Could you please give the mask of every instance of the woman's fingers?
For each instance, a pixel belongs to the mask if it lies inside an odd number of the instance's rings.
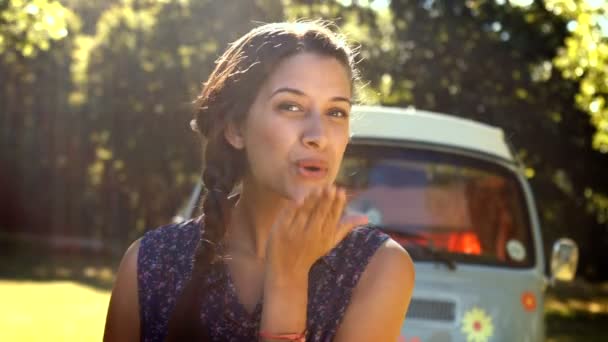
[[[368,218],[366,215],[358,214],[348,214],[343,217],[340,221],[338,225],[334,243],[337,244],[343,240],[349,232],[353,229],[358,226],[364,225],[368,223]]]
[[[367,217],[360,215],[342,215],[346,202],[345,190],[331,186],[313,190],[306,196],[301,204],[289,203],[285,208],[273,227],[272,234],[268,244],[269,256],[267,260],[269,267],[278,274],[289,274],[297,270],[309,269],[315,261],[337,245],[355,226],[367,223]]]
[[[338,189],[334,203],[331,215],[328,215],[328,218],[326,222],[326,229],[328,229],[327,236],[332,238],[331,242],[333,247],[340,243],[353,228],[357,226],[367,224],[369,219],[364,215],[358,215],[350,213],[346,214],[343,214],[346,203],[346,194],[344,189]]]
[[[328,214],[324,226],[324,230],[328,233],[327,236],[332,236],[336,228],[345,205],[345,194],[343,189],[333,187],[335,192],[334,199],[331,204],[330,212]]]
[[[304,201],[296,210],[292,221],[290,225],[286,228],[298,234],[298,232],[303,232],[303,229],[306,225],[312,210],[314,209],[320,197],[320,189],[313,189],[308,195],[304,200]]]
[[[288,203],[282,210],[277,222],[281,223],[279,224],[288,226],[292,223],[296,213],[297,208],[296,207],[294,203]]]
[[[335,194],[335,189],[332,187],[324,187],[321,191],[317,201],[316,205],[310,214],[309,219],[307,223],[306,230],[305,234],[323,234],[323,226],[325,223],[326,217],[330,210],[331,204],[334,200]]]
[[[363,215],[343,215],[344,208],[346,203],[346,197],[345,190],[332,185],[327,187],[314,189],[305,197],[301,205],[289,205],[285,208],[280,221],[279,228],[288,240],[300,241],[304,240],[327,247],[332,248],[344,238],[354,227],[367,223],[367,217]]]

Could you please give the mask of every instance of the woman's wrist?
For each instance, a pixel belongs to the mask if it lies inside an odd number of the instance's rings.
[[[276,334],[297,333],[303,332],[306,328],[306,322],[308,298],[308,273],[304,274],[298,273],[280,275],[267,273],[264,285],[264,297],[262,319],[260,331]]]
[[[287,271],[279,271],[272,268],[274,267],[266,267],[266,272],[264,280],[264,284],[265,288],[269,287],[273,289],[276,288],[286,288],[297,289],[302,286],[307,287],[308,285],[308,276],[309,270],[301,270],[295,269]]]

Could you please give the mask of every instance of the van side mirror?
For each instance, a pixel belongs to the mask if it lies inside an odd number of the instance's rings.
[[[573,280],[576,272],[579,256],[579,252],[577,244],[573,240],[566,238],[561,238],[554,242],[551,259],[551,284],[554,284],[556,280],[568,282]]]

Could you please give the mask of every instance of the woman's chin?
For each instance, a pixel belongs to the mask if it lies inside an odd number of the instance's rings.
[[[294,202],[298,204],[302,203],[303,200],[309,192],[305,191],[306,190],[301,188],[303,187],[287,187],[289,188],[285,188],[280,192],[282,197],[287,201]]]
[[[291,200],[299,204],[299,205],[303,203],[307,196],[314,190],[322,187],[326,185],[320,184],[304,184],[291,188],[289,191],[287,197]]]

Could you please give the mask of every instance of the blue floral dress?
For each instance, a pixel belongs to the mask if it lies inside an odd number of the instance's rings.
[[[181,223],[166,225],[147,232],[141,239],[138,257],[138,280],[141,332],[141,340],[146,342],[163,341],[168,331],[168,322],[179,294],[191,275],[194,251],[200,235],[200,224],[195,220],[189,220]],[[335,334],[350,301],[353,290],[366,266],[375,252],[388,238],[383,232],[367,227],[357,227],[342,242],[315,263],[309,272],[309,289],[307,315],[307,341],[331,341]],[[225,263],[221,262],[215,264],[207,275],[207,282],[211,284],[202,301],[200,317],[213,341],[257,341],[263,303],[259,302],[252,313],[248,312],[238,299],[235,288]]]

